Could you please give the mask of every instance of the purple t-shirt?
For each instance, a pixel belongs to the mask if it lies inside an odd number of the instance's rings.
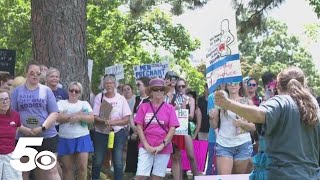
[[[166,132],[167,131],[169,131],[170,127],[179,127],[179,123],[175,110],[173,106],[167,103],[164,103],[160,109],[156,116],[161,124],[162,124],[166,131],[162,128],[158,123],[156,119],[154,118],[149,126],[144,130],[144,134],[149,145],[153,147],[157,147],[158,146],[162,143],[165,138],[167,134]],[[134,121],[137,124],[142,125],[143,129],[145,127],[153,116],[153,114],[154,114],[150,105],[150,103],[143,103],[139,108]],[[172,144],[171,142],[167,144],[167,146],[159,153],[162,154],[171,154],[173,150],[172,149]],[[139,147],[143,147],[143,143],[139,143]],[[155,106],[154,109],[156,111],[157,108]]]
[[[58,112],[58,108],[55,97],[51,89],[48,87],[40,84],[39,87],[34,90],[29,90],[24,84],[14,89],[11,98],[11,108],[16,111],[20,113],[21,124],[26,127],[33,128],[40,127],[44,122],[51,112]],[[39,136],[46,138],[54,137],[57,133],[55,126],[47,127],[47,130]],[[18,138],[24,136],[24,135],[19,132],[17,136]]]

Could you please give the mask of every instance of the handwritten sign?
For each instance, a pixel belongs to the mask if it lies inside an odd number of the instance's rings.
[[[16,51],[14,50],[0,49],[0,71],[5,71],[10,73],[10,74],[14,76],[15,65],[16,59]]]
[[[134,69],[134,74],[136,79],[141,78],[139,77],[143,77],[156,78],[154,77],[164,78],[165,74],[169,71],[169,64],[166,62],[162,63],[158,63],[150,64],[138,65],[133,67]]]
[[[210,39],[210,43],[206,57],[207,58],[206,67],[206,78],[210,93],[214,91],[220,84],[232,82],[238,82],[242,81],[242,76],[241,69],[240,58],[237,39],[237,34],[235,12],[230,5],[229,9],[228,7],[224,8],[224,12],[217,14],[219,23],[214,27],[214,36]]]
[[[176,112],[179,122],[180,126],[175,130],[175,135],[188,135],[188,122],[189,110],[187,109],[178,109],[180,110],[176,110]]]
[[[122,64],[117,64],[119,65],[115,65],[105,68],[105,74],[113,74],[115,75],[117,80],[124,79],[124,69]]]

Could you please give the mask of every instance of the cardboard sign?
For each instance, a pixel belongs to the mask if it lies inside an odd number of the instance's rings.
[[[164,78],[166,73],[169,71],[169,66],[168,62],[161,62],[163,63],[147,64],[134,66],[134,71],[135,79],[137,79],[141,77],[143,77],[156,78],[154,77]]]
[[[0,71],[4,71],[8,72],[12,75],[14,76],[15,72],[16,53],[16,51],[15,50],[1,49],[0,50]]]
[[[218,11],[217,16],[214,22],[213,29],[213,36],[210,40],[210,44],[208,50],[206,65],[206,78],[210,94],[221,84],[233,82],[238,82],[242,81],[242,76],[241,69],[240,58],[237,39],[237,35],[236,22],[235,11],[230,4],[230,6],[221,7],[217,7],[217,9],[224,9],[224,12]]]
[[[103,98],[100,108],[100,117],[102,118],[109,119],[112,109],[113,108],[112,105],[105,100]]]
[[[176,112],[179,122],[180,126],[175,130],[175,135],[188,135],[188,122],[189,110],[187,109],[178,109],[180,110],[176,110]]]
[[[117,80],[124,79],[124,69],[123,64],[119,64],[117,65],[110,66],[106,68],[105,69],[105,74],[113,74],[115,75]]]

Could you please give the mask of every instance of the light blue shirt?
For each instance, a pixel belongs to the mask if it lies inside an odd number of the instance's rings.
[[[211,93],[208,97],[208,101],[207,112],[209,113],[212,108],[213,110],[214,106],[214,93]],[[216,141],[215,129],[210,127],[209,131],[208,140],[209,143],[215,143]]]

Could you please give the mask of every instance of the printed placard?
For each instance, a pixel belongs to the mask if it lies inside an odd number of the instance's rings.
[[[167,62],[163,62],[161,63],[147,64],[141,65],[137,65],[133,67],[134,69],[134,75],[136,79],[141,78],[139,77],[143,77],[156,78],[154,77],[164,78],[165,74],[169,71],[169,63]]]
[[[180,110],[176,110],[176,112],[179,122],[180,126],[175,130],[175,135],[188,135],[188,122],[189,110],[187,109],[178,109]]]

